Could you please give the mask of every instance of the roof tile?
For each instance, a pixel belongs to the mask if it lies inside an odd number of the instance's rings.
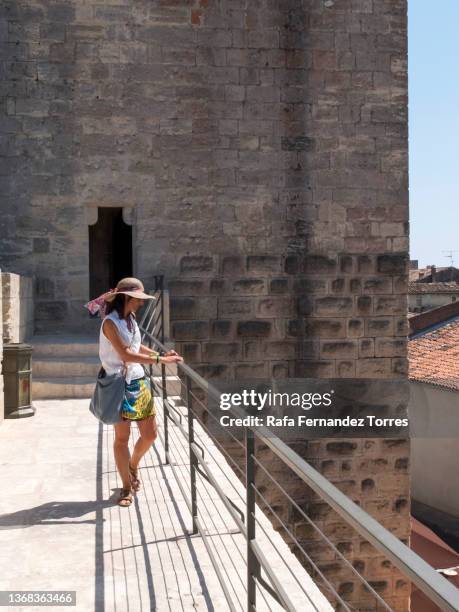
[[[420,294],[443,293],[459,293],[459,283],[455,282],[440,282],[424,283],[413,281],[409,283],[408,290],[409,294]]]
[[[454,390],[459,390],[459,317],[441,326],[414,337],[408,342],[409,368],[409,380],[423,382]]]

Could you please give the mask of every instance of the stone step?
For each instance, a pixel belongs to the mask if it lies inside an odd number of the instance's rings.
[[[33,376],[44,377],[48,376],[53,377],[65,376],[63,377],[82,376],[96,376],[101,366],[99,357],[87,356],[57,357],[34,355],[32,361]],[[177,375],[177,364],[168,364],[165,377]],[[152,371],[154,376],[161,376],[161,366],[154,365]]]
[[[79,356],[65,357],[63,356],[57,357],[34,355],[32,361],[32,369],[33,377],[44,378],[53,378],[64,377],[68,378],[77,377],[92,377],[94,381],[100,368],[101,364],[98,357]]]
[[[58,399],[77,398],[90,398],[93,393],[96,381],[96,376],[32,376],[32,400],[60,398]],[[181,386],[180,379],[176,376],[168,376],[166,379],[166,387],[168,395],[174,396],[179,395]],[[162,395],[161,384],[161,378],[153,376],[153,381],[156,385],[157,390],[157,394]]]
[[[93,393],[95,385],[95,376],[49,377],[40,377],[32,376],[32,400],[51,399],[84,398],[90,398]]]
[[[180,394],[181,390],[181,382],[179,376],[172,376],[170,375],[166,377],[166,388],[168,396],[176,396]],[[162,381],[161,377],[153,376],[153,382],[156,386],[157,394],[162,395]]]
[[[175,364],[167,364],[166,371],[166,377],[172,376],[176,376],[177,374],[177,364],[173,363]],[[153,365],[152,370],[153,376],[156,376],[161,377],[161,365]]]
[[[33,357],[79,357],[83,356],[88,357],[98,357],[98,337],[90,336],[64,335],[60,336],[56,335],[36,335],[27,342],[33,346]]]
[[[32,354],[34,367],[37,362],[46,360],[48,363],[50,359],[62,360],[65,363],[70,362],[75,363],[79,361],[83,361],[88,364],[95,363],[88,358],[95,358],[100,365],[98,357],[98,340],[88,336],[45,336],[40,335],[34,337],[26,342],[33,345],[33,352]],[[167,364],[166,375],[177,375],[177,364]],[[161,365],[153,365],[153,375],[161,375]],[[98,372],[98,369],[91,369],[87,374],[82,372],[81,375],[91,375]],[[62,375],[72,376],[72,372],[68,371]],[[44,376],[40,371],[36,371],[37,375]],[[50,375],[58,376],[58,374],[51,372]],[[46,363],[42,367],[47,368]]]
[[[72,398],[88,398],[92,396],[96,381],[96,377],[101,365],[98,355],[98,336],[66,334],[47,335],[43,334],[32,337],[28,342],[33,345],[32,362],[32,385],[33,399]],[[166,383],[168,394],[180,394],[180,380],[177,376],[177,368],[176,364],[167,365],[166,378]],[[160,393],[161,375],[161,365],[154,365],[152,369],[153,376]]]

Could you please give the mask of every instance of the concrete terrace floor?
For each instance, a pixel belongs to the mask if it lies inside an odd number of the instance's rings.
[[[120,485],[113,458],[113,426],[101,426],[88,410],[89,400],[37,400],[35,417],[17,420],[5,420],[0,426],[0,461],[2,477],[2,494],[0,498],[0,590],[75,590],[77,605],[68,609],[89,612],[230,610],[201,536],[191,534],[191,516],[170,466],[164,464],[164,450],[159,439],[143,459],[140,472],[142,488],[130,508],[121,508],[116,503]],[[246,610],[245,574],[245,541],[213,488],[198,475],[198,495],[199,515],[222,570],[236,610]],[[282,561],[259,528],[257,537],[298,610],[333,610],[265,517],[261,516],[265,529],[282,554]],[[196,429],[201,443],[205,445],[209,467],[224,466],[218,478],[228,495],[243,509],[244,488],[226,466],[224,458],[200,427]],[[187,443],[175,427],[170,427],[171,450],[177,469],[183,476],[185,487],[189,492]],[[257,594],[257,610],[281,610],[280,606],[263,590]],[[139,433],[133,424],[131,438],[131,446]],[[309,595],[306,599],[298,587],[301,582]],[[31,607],[13,607],[14,610],[38,610]]]

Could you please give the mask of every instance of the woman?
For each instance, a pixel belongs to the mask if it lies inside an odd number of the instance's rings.
[[[156,411],[151,391],[150,381],[141,364],[174,363],[182,362],[183,358],[171,350],[161,355],[141,344],[140,332],[135,315],[146,299],[155,299],[144,292],[144,287],[140,280],[133,278],[124,278],[118,282],[116,288],[94,300],[87,305],[91,312],[99,312],[103,318],[100,330],[99,347],[99,354],[102,366],[108,375],[124,372],[126,377],[125,396],[121,409],[121,421],[115,424],[114,457],[122,482],[122,490],[117,503],[121,506],[130,506],[132,502],[132,493],[139,490],[138,466],[140,461],[157,437]],[[128,445],[130,434],[131,421],[137,422],[140,435],[130,456]]]

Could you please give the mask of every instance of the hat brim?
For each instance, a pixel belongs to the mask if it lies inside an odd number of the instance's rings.
[[[107,302],[111,302],[115,299],[118,294],[124,294],[138,299],[142,299],[147,300],[156,299],[155,296],[150,295],[145,293],[141,291],[129,291],[119,290],[109,294],[103,299]]]

